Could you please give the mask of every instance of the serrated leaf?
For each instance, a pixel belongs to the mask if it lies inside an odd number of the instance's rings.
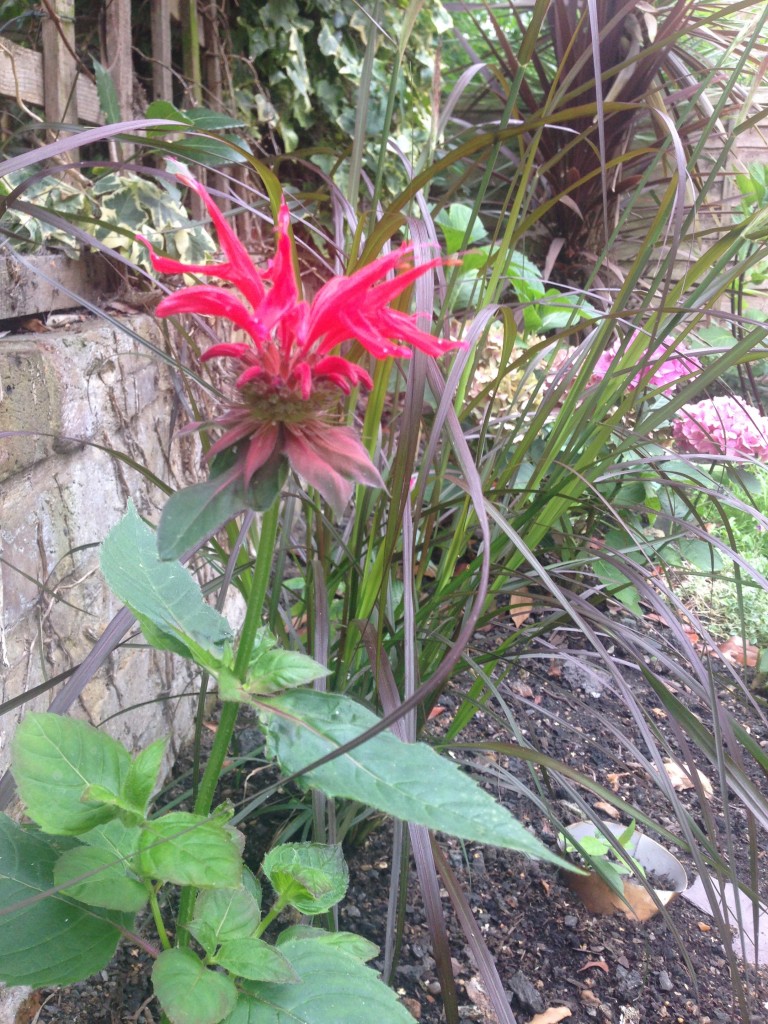
[[[0,815],[0,906],[5,911],[0,929],[0,980],[10,985],[40,986],[66,984],[81,980],[102,969],[114,954],[120,935],[117,925],[130,929],[133,919],[131,915],[86,908],[58,892],[16,911],[9,908],[54,887],[54,864],[73,841],[69,839],[50,840],[21,828],[4,815]]]
[[[108,822],[80,835],[79,838],[82,843],[111,852],[115,858],[130,858],[137,851],[140,832],[139,828],[135,826],[128,826],[118,818],[116,818]]]
[[[271,982],[277,984],[294,984],[300,981],[290,962],[281,952],[261,939],[251,937],[231,939],[223,942],[213,961],[235,976],[255,981]]]
[[[69,881],[85,875],[91,876],[62,889],[63,893],[91,906],[136,913],[147,903],[148,894],[144,885],[136,879],[129,876],[123,863],[117,862],[112,852],[92,846],[78,846],[63,853],[54,866],[54,881],[57,886],[63,886]]]
[[[242,886],[237,888],[221,888],[201,891],[197,898],[193,917],[188,927],[190,931],[201,944],[208,954],[212,954],[220,943],[232,939],[251,937],[261,920],[261,903],[253,891]],[[251,875],[246,869],[243,876],[245,881]]]
[[[143,625],[149,624],[153,646],[162,646],[162,636],[168,636],[171,650],[190,653],[189,641],[203,650],[216,655],[233,634],[224,618],[204,601],[200,588],[189,572],[179,564],[162,561],[158,556],[154,533],[139,517],[132,502],[125,515],[109,533],[101,548],[101,570],[110,588],[131,610]]]
[[[191,885],[201,888],[236,888],[240,886],[242,865],[240,853],[234,833],[220,821],[185,812],[170,812],[162,817],[148,822],[142,830],[138,845],[137,870],[143,876],[180,885]]]
[[[422,743],[402,743],[391,732],[383,732],[343,755],[303,776],[306,784],[318,788],[330,796],[353,799],[394,816],[467,839],[508,848],[563,866],[567,864],[533,835],[457,766]],[[263,700],[261,715],[269,750],[287,773],[302,771],[305,766],[365,732],[380,721],[374,714],[344,695],[305,690],[289,692]]]
[[[105,67],[96,59],[92,58],[93,67],[100,107],[105,116],[105,123],[110,124],[116,124],[122,120],[119,101],[113,80]]]
[[[164,1012],[172,1024],[217,1024],[231,1012],[237,1000],[237,991],[231,978],[224,974],[208,969],[190,949],[171,949],[162,952],[156,961],[152,973],[153,988]]]
[[[146,810],[151,796],[156,786],[159,782],[159,775],[163,760],[168,744],[168,737],[157,740],[140,752],[132,761],[120,795],[128,804],[143,814]]]
[[[314,926],[298,924],[286,928],[277,937],[275,944],[279,947],[288,942],[312,940],[330,948],[339,949],[344,953],[353,957],[363,963],[376,957],[380,951],[377,945],[362,936],[349,932],[343,931],[331,932]]]
[[[81,721],[47,713],[28,713],[19,725],[12,741],[12,766],[19,794],[28,814],[45,832],[63,835],[77,835],[113,818],[117,812],[114,807],[102,802],[83,803],[83,797],[89,786],[98,786],[115,795],[119,792],[130,766],[130,756],[122,745],[104,733]]]
[[[281,944],[281,951],[287,956],[301,980],[295,985],[243,982],[242,987],[248,994],[241,994],[235,1008],[222,1024],[319,1024],[380,1024],[413,1024],[413,1018],[397,999],[393,991],[383,983],[376,972],[345,953],[312,940],[300,940]]]
[[[262,868],[282,903],[288,903],[304,914],[314,915],[327,911],[342,899],[346,893],[349,881],[348,870],[340,845],[332,845],[312,843],[287,843],[273,848],[264,857]]]

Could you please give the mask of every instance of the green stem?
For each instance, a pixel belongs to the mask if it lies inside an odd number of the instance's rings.
[[[241,681],[245,682],[256,635],[260,627],[274,552],[279,522],[280,501],[278,497],[264,514],[245,616],[235,657],[234,673]],[[232,737],[240,704],[233,702],[224,702],[208,761],[199,788],[194,807],[195,814],[206,815],[210,813],[215,791]],[[191,917],[196,893],[194,887],[186,887],[182,890],[178,917],[178,945],[187,945],[189,941],[185,926]]]
[[[259,925],[254,933],[254,938],[259,938],[287,904],[287,900],[282,899],[278,899],[267,914],[263,917]]]
[[[169,939],[162,917],[157,897],[157,890],[152,886],[150,893],[150,905],[156,929],[162,946],[164,950],[170,949],[172,944]]]

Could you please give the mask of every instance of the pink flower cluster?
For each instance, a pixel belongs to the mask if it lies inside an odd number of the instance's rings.
[[[701,369],[701,362],[682,345],[678,345],[671,357],[665,358],[674,342],[671,337],[667,337],[654,351],[643,360],[639,371],[632,377],[627,386],[630,391],[636,389],[641,382],[651,388],[660,388],[665,393],[669,392],[681,379]],[[612,368],[621,347],[618,341],[602,353],[593,370],[592,381],[602,380]],[[635,332],[630,340],[631,345],[639,332]]]
[[[730,396],[720,396],[682,406],[673,425],[673,435],[680,449],[684,451],[705,454],[747,457],[768,461],[768,417],[763,416],[754,408]]]

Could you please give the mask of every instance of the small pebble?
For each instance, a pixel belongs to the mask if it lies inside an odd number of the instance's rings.
[[[578,923],[578,917],[575,915],[566,915],[563,919],[563,923],[566,928],[572,929],[577,927]]]
[[[663,970],[658,973],[658,986],[662,991],[669,992],[673,990],[673,984],[667,971]]]

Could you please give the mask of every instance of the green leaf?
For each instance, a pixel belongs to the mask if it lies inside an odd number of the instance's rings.
[[[124,863],[116,862],[114,855],[106,850],[91,846],[79,846],[64,852],[54,866],[54,881],[57,886],[62,886],[73,879],[90,874],[87,878],[66,887],[62,892],[89,905],[136,913],[147,903],[148,895],[145,885],[128,875]]]
[[[306,785],[314,786],[328,795],[353,799],[402,819],[468,839],[509,848],[564,866],[565,862],[543,844],[457,766],[422,743],[404,744],[387,730],[345,754],[303,776]],[[379,721],[375,715],[346,696],[309,690],[285,693],[262,702],[261,716],[271,754],[288,774],[302,770],[307,765],[367,731]]]
[[[12,766],[20,797],[29,816],[46,832],[64,835],[77,835],[113,818],[117,811],[110,804],[98,802],[84,803],[83,799],[89,786],[101,786],[112,794],[118,793],[129,770],[130,756],[120,743],[84,722],[49,713],[29,713],[21,722],[12,740]]]
[[[132,761],[120,795],[127,803],[141,813],[145,813],[151,796],[159,780],[159,776],[162,763],[168,743],[168,737],[159,739],[140,752]]]
[[[154,990],[163,1010],[172,1024],[217,1024],[231,1012],[237,1001],[237,991],[231,978],[224,974],[208,969],[190,949],[171,949],[162,952],[155,963],[152,973],[152,979]]]
[[[128,826],[118,818],[116,818],[79,836],[80,841],[90,846],[111,852],[114,858],[128,858],[133,856],[137,850],[140,833],[139,827],[133,826]]]
[[[276,984],[293,984],[299,981],[290,961],[279,951],[261,939],[251,937],[232,939],[223,942],[213,961],[236,976],[256,981],[272,982]]]
[[[102,969],[114,954],[120,934],[118,927],[131,928],[133,916],[83,907],[62,894],[54,893],[27,906],[12,910],[15,905],[48,891],[54,886],[54,866],[60,856],[73,842],[68,839],[50,840],[21,828],[4,815],[0,815],[0,907],[5,911],[0,929],[0,980],[10,985],[40,986],[66,984],[81,980]]]
[[[267,853],[262,864],[263,870],[276,892],[281,903],[288,903],[305,914],[313,915],[323,913],[331,908],[345,896],[349,881],[348,870],[340,845],[332,845],[309,843],[287,843],[274,848]]]
[[[106,68],[96,59],[92,58],[97,91],[100,107],[105,116],[105,124],[116,124],[122,120],[120,104],[112,78]]]
[[[146,111],[146,118],[151,119],[175,121],[189,125],[193,124],[189,117],[183,113],[170,102],[162,100],[156,100],[149,105]]]
[[[251,937],[261,921],[261,894],[258,882],[246,868],[243,873],[243,886],[236,888],[218,888],[201,891],[197,898],[193,917],[188,926],[191,933],[201,944],[208,954],[212,954],[221,943],[233,939]]]
[[[189,653],[189,642],[211,653],[220,654],[220,648],[232,635],[227,621],[204,601],[201,590],[190,573],[179,564],[163,562],[158,557],[153,531],[142,521],[131,501],[123,519],[110,531],[101,548],[101,568],[109,587],[131,610],[152,636],[153,645],[157,646],[166,635],[170,641],[165,648]]]
[[[393,991],[383,983],[375,971],[337,949],[311,939],[283,943],[280,948],[289,959],[301,981],[295,985],[243,982],[242,987],[247,994],[241,994],[234,1010],[226,1019],[225,1024],[354,1024],[413,1024],[413,1018],[397,999]]]
[[[353,957],[363,963],[376,957],[380,950],[376,944],[359,935],[347,931],[331,932],[314,926],[297,924],[284,929],[276,938],[276,945],[279,947],[287,942],[311,940],[334,949],[339,949],[344,953]]]
[[[249,702],[253,695],[263,695],[302,685],[329,674],[330,670],[306,655],[297,652],[287,651],[276,647],[277,641],[269,629],[263,628],[257,632],[247,672],[247,681],[243,686],[232,671],[233,664],[220,665],[212,669],[218,676],[221,699],[226,701]]]
[[[449,255],[456,253],[460,248],[473,245],[487,236],[487,232],[480,218],[476,217],[473,223],[471,232],[467,238],[467,231],[472,215],[472,208],[464,204],[454,203],[440,213],[435,222],[441,229],[445,238],[446,248]]]
[[[240,886],[242,865],[236,832],[220,821],[185,812],[170,812],[162,817],[148,822],[142,830],[138,847],[137,870],[143,876],[180,885],[191,885],[203,888],[236,888]]]
[[[610,596],[619,601],[637,616],[642,617],[643,611],[637,590],[633,583],[624,575],[618,567],[602,559],[596,559],[590,565],[592,572],[605,587]]]
[[[682,557],[687,561],[703,572],[710,573],[722,570],[724,565],[723,559],[719,551],[711,544],[703,540],[691,538],[679,540],[679,547]]]
[[[280,455],[270,459],[254,476],[248,490],[244,488],[239,477],[228,482],[222,480],[223,473],[219,473],[206,482],[177,491],[167,501],[162,514],[157,537],[158,550],[162,559],[177,559],[183,552],[199,544],[230,520],[246,509],[264,511],[272,505],[278,496],[287,475],[287,462]],[[237,454],[235,445],[215,461],[214,468],[231,466]]]

